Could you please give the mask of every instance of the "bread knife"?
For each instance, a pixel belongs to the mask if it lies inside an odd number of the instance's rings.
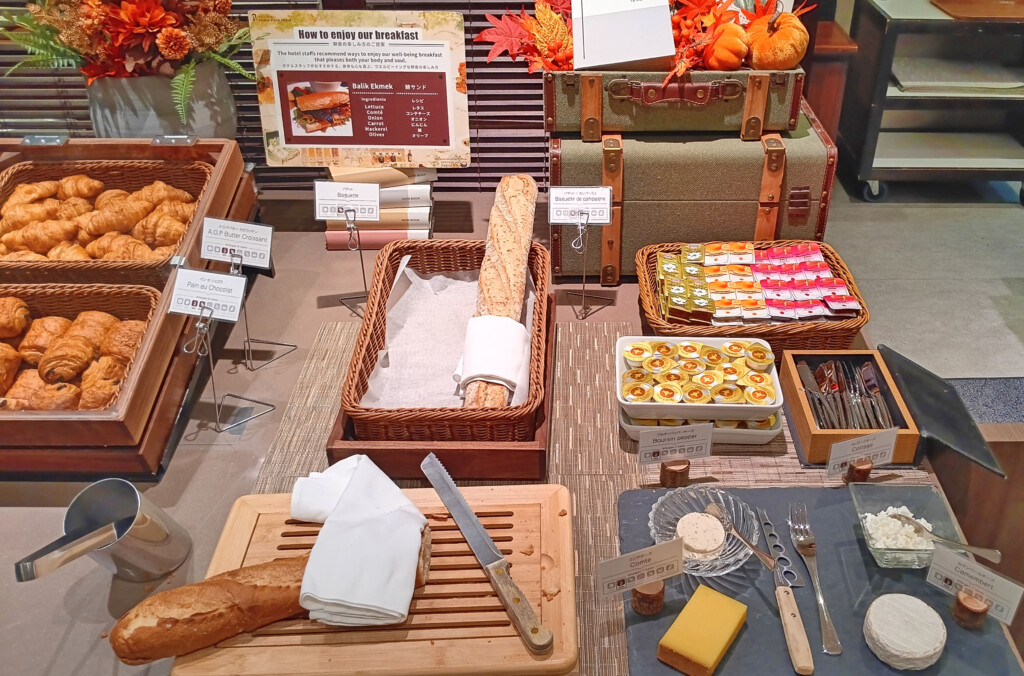
[[[509,563],[500,552],[446,470],[434,454],[430,453],[421,463],[421,468],[454,520],[486,574],[517,630],[532,653],[541,654],[549,652],[553,646],[553,633],[542,626],[526,596],[511,578]]]

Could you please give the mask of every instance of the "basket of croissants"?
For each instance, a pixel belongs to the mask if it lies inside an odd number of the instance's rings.
[[[188,161],[135,160],[115,161],[20,162],[0,173],[0,277],[7,281],[25,282],[134,283],[161,286],[166,279],[168,260],[182,249],[199,201],[214,169],[207,163]]]
[[[151,379],[155,375],[146,372],[152,360],[157,383],[161,380],[168,359],[147,360],[140,350],[160,299],[160,293],[150,287],[131,285],[0,284],[0,445],[6,445],[15,437],[22,436],[8,423],[22,412],[49,411],[97,412],[112,409],[135,381]]]

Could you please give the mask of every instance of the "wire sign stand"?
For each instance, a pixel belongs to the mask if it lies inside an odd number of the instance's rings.
[[[344,210],[346,226],[349,237],[347,247],[351,251],[358,251],[363,289],[362,293],[357,292],[341,295],[339,299],[342,304],[358,317],[363,318],[363,309],[359,304],[368,301],[368,291],[365,268],[364,251],[361,245],[360,233],[356,223],[356,210],[347,206]]]
[[[243,348],[246,368],[250,371],[256,371],[280,359],[297,350],[297,344],[252,338],[250,332],[247,315],[246,303],[242,302],[241,309],[245,334],[243,342]],[[263,361],[257,365],[253,355],[253,345],[259,345],[288,348],[269,359]],[[231,254],[231,265],[230,274],[242,275],[243,258],[241,254]]]
[[[587,267],[589,232],[592,225],[604,225],[611,222],[611,188],[607,186],[578,187],[564,186],[550,186],[549,191],[549,224],[577,225],[576,237],[571,241],[570,246],[574,252],[581,255],[582,263],[582,286],[580,291],[567,291],[567,296],[580,298],[580,306],[572,305],[576,319],[582,320],[613,304],[614,300],[601,295],[587,294]]]

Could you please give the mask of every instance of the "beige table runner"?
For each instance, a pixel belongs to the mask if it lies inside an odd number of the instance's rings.
[[[595,590],[596,562],[619,555],[617,500],[623,491],[657,484],[657,467],[642,471],[636,459],[636,443],[619,430],[616,397],[615,340],[633,331],[629,322],[608,323],[560,323],[556,325],[555,384],[553,393],[547,482],[566,485],[573,495],[573,520],[577,570],[576,586],[580,639],[580,662],[576,673],[588,676],[628,676],[628,664],[622,601],[605,601]],[[339,408],[341,386],[359,325],[349,323],[323,324],[291,397],[280,428],[272,444],[253,490],[258,493],[289,492],[296,478],[326,467],[326,442]],[[783,435],[764,447],[715,446],[715,456],[693,462],[692,475],[714,477],[720,487],[811,486],[838,486],[842,482],[826,479],[824,471],[801,468],[785,424]],[[922,470],[899,470],[901,483],[930,483],[930,475]],[[404,487],[423,486],[424,482],[398,481]],[[499,482],[459,482],[464,486]]]

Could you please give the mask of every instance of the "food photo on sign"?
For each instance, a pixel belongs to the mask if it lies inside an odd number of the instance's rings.
[[[291,119],[291,136],[315,135],[352,136],[352,115],[349,90],[347,82],[315,81],[287,82],[287,77],[292,73],[279,73],[282,90],[287,90],[287,98],[281,102],[288,108],[286,119]]]

